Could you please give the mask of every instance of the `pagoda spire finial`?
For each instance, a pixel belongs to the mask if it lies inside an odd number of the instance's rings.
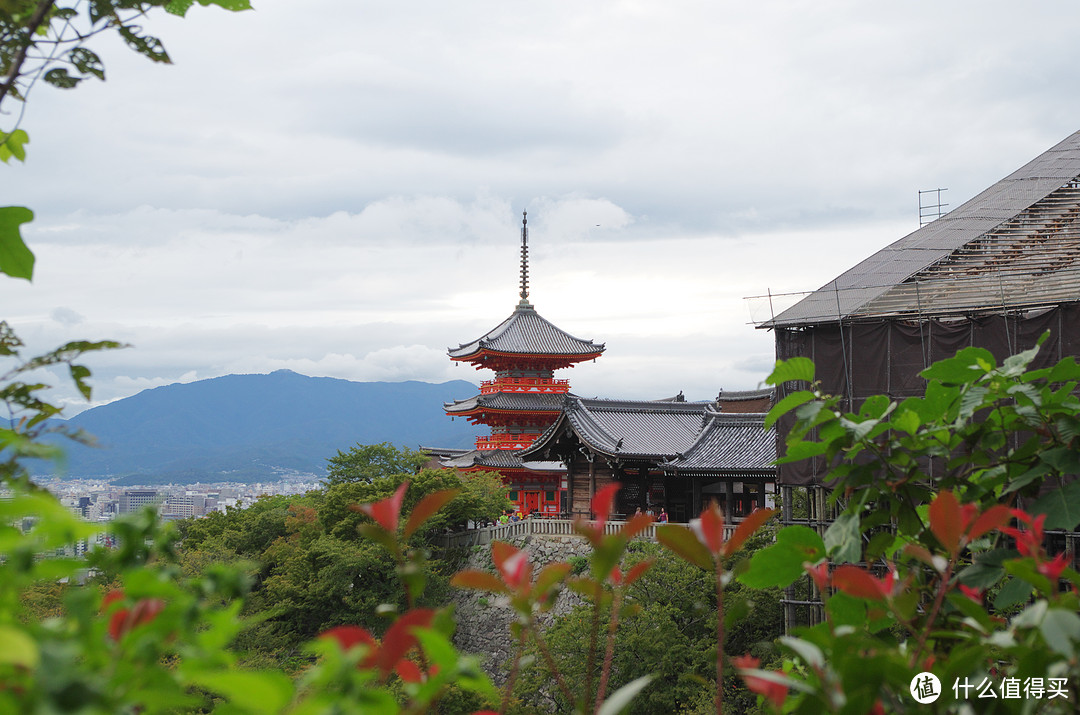
[[[527,240],[528,236],[527,229],[527,211],[523,211],[523,216],[521,236],[521,285],[519,307],[531,307],[528,298],[528,251]]]

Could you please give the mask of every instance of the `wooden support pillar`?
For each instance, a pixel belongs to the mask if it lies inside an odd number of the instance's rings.
[[[785,486],[781,487],[780,486],[782,498],[782,522],[785,524],[791,524],[792,520],[793,500],[792,487]]]
[[[728,478],[725,482],[725,494],[724,517],[726,522],[730,523],[732,519],[732,504],[734,497],[733,480]],[[744,483],[744,493],[746,486]]]
[[[757,508],[765,508],[765,492],[766,486],[763,481],[757,484]]]
[[[590,509],[594,499],[596,491],[595,455],[593,458],[589,460],[589,497]],[[595,518],[595,516],[590,511],[590,518]]]
[[[691,491],[692,495],[690,509],[689,520],[699,516],[702,510],[701,499],[701,482],[699,477],[691,477]]]
[[[560,510],[564,514],[572,512],[574,500],[574,483],[575,465],[576,457],[572,452],[569,457],[565,462],[567,470],[566,475],[567,486],[565,491],[567,496],[566,503],[562,504]]]

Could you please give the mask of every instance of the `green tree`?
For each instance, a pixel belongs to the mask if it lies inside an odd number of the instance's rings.
[[[628,550],[624,571],[649,558],[654,565],[627,589],[626,602],[630,614],[622,619],[615,640],[612,687],[617,688],[648,674],[656,676],[634,701],[628,713],[679,712],[708,712],[712,709],[715,690],[716,630],[716,604],[715,583],[708,573],[655,544],[635,541]],[[748,596],[748,606],[737,613],[725,635],[725,648],[734,653],[752,652],[769,662],[777,656],[772,642],[784,632],[777,588],[756,592],[734,583],[728,593],[729,601]],[[592,608],[581,606],[555,621],[546,633],[548,644],[568,682],[584,682]],[[560,695],[542,658],[536,652],[535,666],[524,672],[516,694],[530,712],[553,702],[557,712],[572,712],[571,705]],[[725,670],[725,711],[736,713],[749,712],[755,707],[756,698],[742,686],[733,669]],[[739,557],[745,558],[770,542],[771,531],[754,538]],[[602,632],[607,628],[607,611],[601,623]]]
[[[403,447],[398,447],[388,442],[369,445],[357,444],[344,453],[339,449],[336,455],[328,459],[326,483],[330,485],[355,482],[370,483],[381,478],[413,474],[429,463],[430,457],[422,452]]]

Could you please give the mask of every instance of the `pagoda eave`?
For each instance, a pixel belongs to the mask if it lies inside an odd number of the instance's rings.
[[[490,415],[504,417],[514,417],[526,419],[534,415],[542,415],[546,417],[545,422],[550,422],[561,413],[561,408],[547,409],[535,409],[537,408],[519,410],[497,409],[483,407],[461,412],[455,412],[447,411],[446,415],[454,417],[477,418],[483,415]]]
[[[492,369],[497,371],[507,369],[521,369],[525,366],[532,369],[555,370],[574,366],[577,363],[595,359],[602,355],[602,351],[582,354],[551,355],[547,354],[526,354],[495,351],[484,349],[467,355],[449,358],[453,361],[470,363],[477,369]]]

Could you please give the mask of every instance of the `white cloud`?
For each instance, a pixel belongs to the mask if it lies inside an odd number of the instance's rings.
[[[948,186],[946,200],[955,206],[1075,130],[1080,103],[1074,48],[1080,6],[919,0],[902,6],[838,0],[754,4],[602,2],[513,5],[486,0],[379,5],[259,0],[257,12],[234,14],[196,7],[183,22],[166,16],[147,19],[148,30],[162,37],[177,64],[156,67],[114,43],[101,47],[110,79],[69,92],[35,89],[24,125],[32,137],[27,164],[7,166],[6,201],[34,207],[36,218],[24,231],[39,259],[34,283],[0,281],[0,301],[32,352],[78,338],[117,338],[136,347],[90,358],[102,400],[172,381],[281,368],[358,379],[478,379],[485,375],[450,366],[443,349],[481,335],[507,316],[517,299],[520,211],[529,209],[531,298],[544,316],[572,333],[609,343],[605,357],[569,372],[582,394],[712,397],[717,390],[756,387],[771,358],[771,335],[747,324],[794,291],[810,290],[917,226],[916,190]]]

